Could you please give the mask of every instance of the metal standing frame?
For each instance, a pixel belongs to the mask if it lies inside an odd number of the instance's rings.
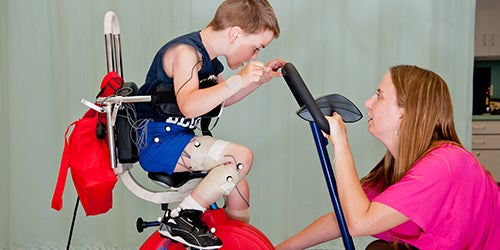
[[[130,171],[133,167],[133,163],[121,163],[117,160],[117,156],[115,136],[115,124],[118,113],[123,104],[143,102],[151,102],[151,96],[124,96],[117,95],[108,97],[101,97],[97,99],[96,103],[102,105],[102,108],[82,99],[82,103],[102,113],[106,113],[107,122],[106,126],[110,156],[111,166],[116,174],[124,185],[135,195],[144,200],[158,204],[166,204],[180,201],[198,184],[200,180],[194,179],[189,181],[181,187],[174,190],[163,190],[159,191],[150,189],[140,184],[132,175]],[[120,40],[120,27],[118,18],[114,12],[108,11],[104,17],[104,31],[106,55],[107,69],[108,73],[114,71],[123,77]]]
[[[121,52],[120,31],[120,27],[118,19],[115,13],[109,10],[105,15],[104,20],[104,32],[106,53],[107,71],[109,72],[114,71],[118,73],[119,75],[123,77],[122,64]]]
[[[108,73],[114,71],[123,77],[121,57],[120,34],[120,27],[118,19],[115,13],[109,10],[105,15],[103,25],[105,41],[106,55],[107,69]],[[115,146],[115,142],[114,133],[108,133],[108,143],[110,150],[110,155],[112,167],[115,168],[117,167]],[[105,103],[105,110],[107,118],[107,131],[113,131],[113,120],[112,113],[113,103]]]

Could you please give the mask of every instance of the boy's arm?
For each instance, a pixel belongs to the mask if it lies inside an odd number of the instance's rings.
[[[285,61],[278,59],[274,59],[276,60],[271,61],[265,66],[260,66],[262,72],[259,76],[259,80],[252,82],[245,87],[241,89],[235,94],[227,99],[225,102],[225,106],[229,106],[241,100],[251,93],[263,84],[269,81],[274,77],[281,77],[282,75],[278,70],[285,65]],[[244,74],[245,69],[251,65],[248,65],[237,74]],[[259,63],[257,62],[250,62],[253,63]]]
[[[163,61],[164,72],[168,75],[172,75],[174,80],[174,88],[178,105],[180,110],[186,118],[191,118],[200,116],[210,111],[223,102],[227,107],[241,100],[260,86],[274,77],[282,75],[278,70],[284,65],[284,61],[276,59],[270,62],[264,67],[262,63],[253,61],[247,64],[238,74],[241,77],[233,76],[225,80],[223,84],[218,84],[209,88],[199,89],[199,81],[197,72],[202,68],[199,56],[195,49],[190,46],[181,44],[172,48],[165,53]],[[233,84],[239,80],[242,84]],[[233,83],[231,86],[231,79]]]
[[[163,58],[163,67],[166,74],[173,77],[174,81],[174,88],[178,106],[183,115],[188,118],[198,117],[208,112],[223,102],[229,97],[233,95],[237,92],[226,88],[226,86],[219,84],[209,88],[199,89],[199,85],[198,72],[202,67],[198,53],[193,47],[187,45],[181,44],[169,49],[165,54]]]

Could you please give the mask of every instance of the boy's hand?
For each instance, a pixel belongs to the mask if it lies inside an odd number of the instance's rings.
[[[270,61],[266,66],[270,68],[271,68],[272,71],[276,72],[286,64],[287,63],[283,60],[280,59],[277,59]]]
[[[241,88],[244,88],[251,84],[255,82],[261,84],[269,81],[274,77],[281,77],[282,73],[277,71],[284,66],[286,62],[280,59],[276,59],[271,61],[265,66],[262,62],[256,61],[251,61],[237,74],[241,76],[243,83]]]
[[[260,80],[260,83],[264,83],[269,81],[274,77],[281,77],[282,75],[282,73],[278,71],[278,70],[284,66],[286,62],[280,59],[275,59],[275,60],[268,62],[268,64],[264,67],[265,69],[264,73]]]
[[[261,62],[255,61],[251,61],[237,74],[242,77],[243,81],[243,88],[254,82],[258,82],[264,74],[265,71],[269,71],[270,69],[269,67],[265,67],[263,63]]]

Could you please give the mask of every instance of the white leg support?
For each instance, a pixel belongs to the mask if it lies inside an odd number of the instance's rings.
[[[221,197],[230,193],[239,181],[241,178],[240,174],[232,163],[228,165],[224,165],[213,168],[209,173],[200,183],[194,191],[208,202],[211,203],[215,202]]]
[[[194,144],[195,148],[191,151],[191,166],[193,170],[198,171],[209,170],[214,167],[221,163],[220,161],[223,157],[223,153],[226,148],[230,143],[222,140],[213,140],[212,138],[208,139],[204,137],[200,137],[195,140]]]

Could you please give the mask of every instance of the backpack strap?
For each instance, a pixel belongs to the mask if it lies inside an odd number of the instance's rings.
[[[63,203],[62,197],[64,190],[65,184],[70,162],[70,147],[67,136],[70,129],[72,127],[78,122],[74,120],[67,128],[64,136],[65,140],[64,147],[62,155],[58,177],[56,185],[52,199],[51,207],[56,210],[61,210]]]

